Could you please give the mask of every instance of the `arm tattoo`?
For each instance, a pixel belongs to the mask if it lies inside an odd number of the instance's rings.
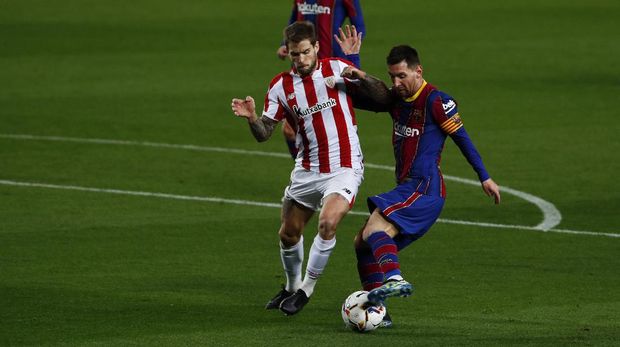
[[[360,86],[363,91],[364,95],[369,98],[374,102],[378,104],[385,105],[389,105],[392,101],[392,95],[390,91],[387,87],[384,82],[373,76],[367,74],[365,78],[360,79]]]
[[[261,116],[261,118],[257,118],[253,123],[252,121],[248,122],[251,132],[258,142],[263,142],[270,138],[277,124],[277,122],[265,116]]]

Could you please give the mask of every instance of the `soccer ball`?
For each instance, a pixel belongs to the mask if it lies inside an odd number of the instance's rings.
[[[342,306],[341,311],[342,318],[346,326],[351,329],[360,332],[365,332],[374,330],[380,325],[386,313],[386,309],[384,305],[373,305],[368,302],[368,291],[356,291],[347,297]]]

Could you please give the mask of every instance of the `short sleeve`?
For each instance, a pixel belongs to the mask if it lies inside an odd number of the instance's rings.
[[[270,86],[265,96],[264,106],[262,115],[267,117],[276,121],[282,121],[285,116],[285,109],[282,104],[281,99],[279,95],[283,93],[282,80],[281,74],[270,83]]]

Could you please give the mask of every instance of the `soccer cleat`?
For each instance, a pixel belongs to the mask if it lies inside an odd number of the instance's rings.
[[[385,328],[389,328],[392,327],[393,323],[389,313],[386,312],[385,316],[384,317],[379,325],[379,327]]]
[[[269,310],[270,309],[278,309],[283,300],[295,294],[287,291],[284,288],[279,292],[266,304],[265,309]]]
[[[292,295],[286,298],[282,301],[280,305],[280,309],[284,314],[289,315],[293,315],[297,313],[308,303],[309,299],[306,294],[302,289],[300,289]]]
[[[372,290],[368,294],[368,301],[379,304],[384,302],[387,297],[392,297],[397,296],[404,297],[412,295],[413,286],[408,282],[404,280],[389,280],[381,286]]]

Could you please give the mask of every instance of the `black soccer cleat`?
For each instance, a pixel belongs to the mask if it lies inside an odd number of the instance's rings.
[[[270,309],[278,309],[283,300],[295,294],[287,291],[284,288],[279,292],[266,304],[265,309],[269,310]]]
[[[301,311],[304,306],[308,303],[309,299],[306,294],[302,289],[300,289],[292,295],[282,301],[280,305],[280,310],[286,315],[293,315]]]

